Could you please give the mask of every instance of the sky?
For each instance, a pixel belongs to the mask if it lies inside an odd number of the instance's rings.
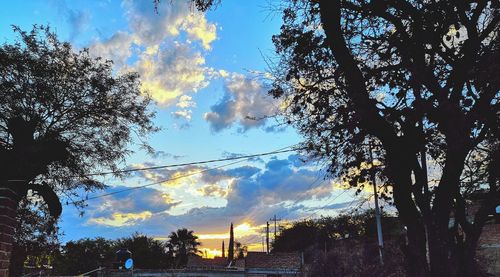
[[[62,40],[71,42],[76,50],[88,48],[92,55],[113,60],[115,74],[134,71],[141,75],[141,90],[150,94],[155,102],[151,107],[157,113],[153,123],[162,129],[145,140],[155,149],[152,154],[140,149],[136,143],[129,146],[133,151],[121,168],[140,168],[232,157],[272,151],[295,145],[302,140],[292,127],[286,127],[275,115],[279,112],[280,102],[267,95],[266,79],[269,75],[265,57],[273,57],[272,35],[279,32],[281,17],[271,9],[269,0],[245,1],[224,1],[214,10],[203,13],[196,11],[187,0],[162,1],[156,14],[152,1],[129,0],[63,1],[32,1],[5,2],[0,12],[0,41],[10,43],[16,38],[10,25],[16,25],[28,31],[35,24],[49,25]],[[60,223],[63,242],[82,238],[99,236],[111,239],[127,236],[137,232],[165,240],[171,232],[181,228],[194,229],[209,257],[220,254],[222,239],[227,241],[230,222],[234,223],[236,240],[248,245],[251,250],[262,250],[262,227],[275,215],[282,220],[280,224],[299,219],[337,214],[356,205],[359,199],[334,180],[323,180],[324,173],[316,162],[307,162],[297,153],[289,152],[232,163],[226,162],[152,170],[138,171],[123,179],[104,177],[99,180],[109,186],[106,190],[80,196],[89,199],[83,213],[71,205],[65,205]],[[159,184],[119,193],[124,189],[146,185],[151,183]],[[107,193],[115,193],[104,197],[99,197]]]

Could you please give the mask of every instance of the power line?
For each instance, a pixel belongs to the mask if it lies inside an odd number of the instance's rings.
[[[290,152],[300,150],[295,148],[294,149],[282,150],[293,146],[289,146],[274,151],[257,154],[243,156],[237,157],[233,157],[224,159],[195,162],[188,163],[175,165],[168,165],[145,168],[138,169],[126,170],[128,172],[132,171],[147,170],[151,170],[170,167],[196,164],[209,163],[219,161],[238,160],[234,162],[210,168],[205,169],[195,172],[178,176],[139,186],[127,188],[122,190],[115,191],[91,197],[87,197],[84,201],[88,201],[116,194],[139,189],[183,178],[188,177],[202,173],[215,170],[242,162],[258,156],[261,156],[275,154]],[[111,174],[111,172],[104,172],[102,173],[94,173],[93,175]],[[67,202],[66,205],[79,203],[81,201],[73,201],[71,202]],[[118,173],[116,171],[112,173]]]
[[[174,167],[179,167],[183,166],[196,165],[219,162],[226,161],[246,159],[249,159],[262,156],[266,156],[276,154],[291,152],[294,152],[305,148],[298,148],[286,149],[294,146],[289,146],[273,151],[255,154],[224,158],[200,161],[191,162],[185,163],[164,165],[149,167],[138,168],[118,170],[114,171],[102,172],[92,173],[79,176],[70,176],[73,177],[81,177],[100,176],[112,174],[125,173],[141,171],[162,169]]]
[[[333,204],[333,202],[349,190],[347,189],[346,189],[337,195],[332,199],[325,205],[318,207],[314,207],[316,211],[311,214],[305,218],[306,220],[311,218],[316,215],[321,210],[328,207],[329,206]],[[352,204],[358,199],[354,199],[348,206],[348,207],[352,206]]]
[[[120,190],[107,193],[91,197],[86,198],[85,201],[93,200],[96,199],[116,194],[134,190],[140,189],[151,186],[156,185],[167,182],[195,175],[206,172],[211,171],[232,165],[245,161],[243,160],[239,160],[241,161],[237,161],[219,166],[202,170],[183,175],[178,176],[171,178],[165,179],[155,182],[139,186],[127,188],[127,189]],[[71,201],[73,202],[66,203],[66,205],[70,204],[74,204],[78,202],[79,201]]]

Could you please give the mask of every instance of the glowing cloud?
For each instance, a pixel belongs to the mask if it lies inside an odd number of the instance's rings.
[[[139,221],[143,221],[150,218],[153,214],[149,211],[145,211],[138,213],[113,213],[110,218],[104,217],[91,218],[88,222],[103,225],[117,227],[134,225],[138,223]]]

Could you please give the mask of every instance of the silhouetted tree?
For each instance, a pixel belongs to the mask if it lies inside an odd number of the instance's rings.
[[[115,244],[115,249],[127,249],[131,252],[134,263],[134,268],[143,269],[162,269],[170,267],[173,261],[170,258],[163,243],[151,237],[149,237],[137,233],[127,238],[118,239]]]
[[[237,259],[243,259],[246,255],[248,251],[248,247],[247,246],[242,244],[241,242],[235,241],[235,251]]]
[[[70,241],[61,247],[61,251],[55,254],[52,265],[54,270],[53,274],[58,275],[70,275],[72,276],[84,273],[95,269],[101,266],[105,267],[110,265],[114,261],[116,249],[113,241],[102,238],[97,238],[93,239],[81,239],[77,241]]]
[[[225,258],[225,245],[223,240],[222,243],[222,258]]]
[[[233,224],[231,221],[230,230],[230,235],[228,249],[228,260],[231,261],[234,259],[234,237]]]
[[[475,275],[474,261],[478,240],[487,217],[500,202],[498,167],[487,171],[488,176],[484,182],[475,184],[489,189],[473,221],[467,218],[464,192],[470,189],[462,180],[466,163],[479,148],[487,147],[485,156],[475,157],[491,165],[498,165],[499,139],[499,36],[499,1],[407,1],[284,0],[283,23],[280,34],[273,38],[280,60],[274,69],[274,86],[270,93],[284,100],[289,124],[293,124],[306,138],[307,153],[331,161],[329,168],[332,176],[350,175],[352,169],[361,169],[355,178],[348,178],[353,186],[364,186],[368,177],[377,169],[379,177],[386,180],[385,187],[392,186],[392,195],[401,220],[407,228],[410,274],[416,276]],[[449,222],[453,211],[460,226],[451,232],[454,238],[460,228],[465,234],[458,247],[450,237]],[[426,165],[429,158],[441,167],[436,182],[430,184]],[[215,4],[213,0],[193,1],[201,11]],[[382,166],[374,167],[369,152],[373,150]],[[450,255],[451,249],[458,249],[459,255]]]
[[[103,168],[116,169],[118,163],[130,152],[126,147],[134,136],[140,138],[150,132],[155,130],[150,119],[152,115],[148,110],[149,98],[140,93],[138,74],[132,73],[116,76],[113,72],[111,61],[98,58],[92,58],[86,49],[75,52],[69,43],[61,42],[48,28],[35,26],[31,32],[25,32],[14,26],[14,30],[19,36],[19,40],[13,44],[5,44],[0,47],[0,195],[3,200],[1,214],[6,219],[0,233],[0,243],[10,246],[16,223],[15,216],[18,203],[30,190],[44,200],[52,216],[58,217],[62,209],[57,193],[64,191],[67,195],[75,195],[76,188],[86,191],[102,188],[103,185],[89,179],[84,175]],[[7,272],[10,251],[7,250],[0,260],[0,272]]]
[[[474,274],[474,260],[479,236],[488,214],[500,201],[498,173],[493,172],[486,182],[478,184],[489,188],[489,192],[473,222],[463,216],[456,218],[465,235],[459,255],[449,255],[452,248],[457,249],[450,240],[448,225],[451,214],[466,215],[464,184],[461,179],[466,161],[477,148],[487,146],[489,155],[481,158],[494,164],[498,156],[499,132],[499,24],[498,1],[404,1],[292,0],[283,2],[283,24],[280,34],[273,37],[280,60],[274,69],[275,80],[272,95],[284,98],[289,123],[294,125],[305,136],[309,154],[331,161],[329,170],[332,176],[348,175],[350,170],[365,165],[361,173],[350,181],[355,186],[367,184],[366,179],[375,168],[369,154],[373,142],[377,158],[381,163],[379,177],[386,178],[386,186],[392,186],[392,195],[401,220],[408,230],[408,257],[411,266],[410,274],[420,276],[431,274],[435,276]],[[436,183],[429,186],[427,167],[428,154],[442,169]],[[214,1],[193,1],[200,10],[206,10]]]
[[[285,100],[287,118],[306,138],[304,145],[310,155],[330,161],[329,169],[332,176],[352,176],[353,169],[358,169],[356,177],[346,179],[354,186],[363,186],[373,170],[392,187],[394,202],[402,222],[407,228],[410,274],[416,276],[473,275],[475,251],[480,233],[486,217],[480,216],[471,222],[464,216],[456,219],[465,234],[460,255],[450,255],[451,249],[456,249],[450,238],[449,222],[452,211],[456,215],[465,214],[463,172],[466,161],[478,147],[487,147],[487,155],[478,159],[492,162],[499,148],[499,93],[500,79],[498,75],[499,42],[497,33],[499,28],[498,1],[473,2],[465,1],[315,1],[295,0],[289,2],[283,13],[284,24],[279,35],[272,37],[280,58],[275,68],[275,79],[272,94]],[[498,174],[494,174],[481,185],[489,188],[489,195],[483,203],[483,214],[490,212],[500,201]],[[426,163],[429,158],[443,169],[435,173],[438,180],[435,184],[429,185]],[[373,166],[369,153],[372,149],[381,166]],[[426,259],[428,245],[430,264]]]
[[[14,238],[13,247],[9,272],[10,276],[23,276],[23,269],[25,264],[41,270],[46,269],[50,264],[50,259],[59,248],[59,243],[58,239],[59,231],[56,220],[50,216],[46,205],[41,201],[32,197],[25,197],[19,204],[16,217],[18,225]]]
[[[167,248],[174,258],[177,267],[182,267],[186,265],[189,255],[196,255],[202,252],[198,248],[201,244],[198,240],[198,236],[194,235],[194,231],[183,228],[184,229],[179,229],[175,232],[172,232],[169,236],[169,240],[167,244]]]
[[[329,250],[336,240],[347,238],[358,238],[366,235],[367,227],[368,223],[374,223],[370,220],[375,218],[373,210],[368,210],[360,213],[342,214],[335,217],[322,217],[318,219],[312,219],[297,221],[288,226],[283,229],[274,241],[272,245],[273,251],[278,252],[288,252],[299,251],[303,252],[309,250],[313,252]]]

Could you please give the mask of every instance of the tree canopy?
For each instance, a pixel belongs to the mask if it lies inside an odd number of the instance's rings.
[[[45,267],[51,263],[50,258],[59,250],[59,239],[60,231],[57,225],[57,220],[50,215],[47,206],[39,199],[33,199],[33,197],[27,197],[20,201],[17,216],[18,226],[15,233],[10,267],[9,271],[12,276],[22,276],[25,265],[40,269],[48,269]]]
[[[134,139],[140,139],[148,133],[155,130],[151,121],[152,114],[148,109],[150,98],[139,91],[139,74],[131,73],[117,75],[113,72],[112,61],[92,57],[86,49],[75,51],[69,43],[59,41],[56,35],[46,27],[35,26],[31,32],[26,32],[14,26],[14,30],[19,36],[19,40],[12,44],[4,44],[0,50],[0,175],[3,185],[9,185],[24,194],[27,189],[33,189],[43,197],[50,199],[48,191],[52,190],[69,192],[77,188],[91,189],[101,187],[98,183],[90,181],[86,174],[104,168],[115,169],[117,164],[130,152],[126,146]]]
[[[474,275],[474,260],[478,239],[488,215],[500,201],[498,165],[500,146],[499,137],[499,97],[500,79],[498,74],[500,17],[498,1],[437,1],[291,0],[280,2],[279,8],[283,13],[283,23],[280,33],[273,37],[277,55],[277,60],[270,60],[274,80],[271,94],[283,100],[287,122],[296,127],[305,138],[304,146],[310,156],[326,160],[332,177],[343,177],[355,187],[364,186],[374,172],[385,182],[385,194],[392,196],[400,218],[407,229],[411,275]],[[472,187],[484,190],[482,206],[472,220],[467,218],[466,198]],[[449,221],[452,214],[456,215],[457,221],[465,235],[458,245],[450,239]],[[483,164],[485,178],[477,178],[464,182],[464,168],[475,164]],[[427,162],[439,166],[430,181]],[[206,10],[204,6],[195,1],[199,9]],[[214,5],[213,1],[201,1],[207,5]]]
[[[102,238],[88,239],[88,238],[75,241],[68,241],[54,256],[52,265],[54,269],[53,274],[64,275],[71,275],[82,274],[100,267],[100,266],[105,267],[111,265],[115,258],[116,249],[114,245],[113,241]]]
[[[176,267],[182,267],[186,265],[188,260],[188,255],[196,255],[202,252],[198,248],[201,244],[198,240],[198,236],[194,235],[194,231],[183,228],[176,231],[177,232],[172,232],[168,237],[169,239],[166,245],[168,251],[175,261]]]
[[[131,251],[134,262],[134,268],[145,269],[158,269],[170,267],[172,262],[171,256],[167,254],[167,250],[164,243],[151,237],[150,237],[136,233],[129,237],[118,239],[115,243],[115,249],[127,249]]]
[[[306,138],[305,145],[309,154],[330,161],[329,169],[333,177],[343,176],[355,186],[367,184],[368,176],[376,170],[387,186],[391,186],[395,203],[402,221],[407,226],[411,258],[414,266],[412,275],[426,274],[426,228],[428,232],[432,274],[438,275],[448,272],[446,258],[450,250],[448,242],[448,223],[452,209],[457,214],[465,214],[462,174],[467,159],[479,149],[485,151],[479,159],[486,163],[494,163],[499,151],[499,96],[498,59],[499,51],[497,2],[437,1],[426,2],[412,1],[297,1],[290,1],[283,13],[284,23],[279,34],[273,37],[279,59],[275,71],[276,79],[271,93],[277,97],[282,97],[287,105],[286,112],[290,124],[294,125]],[[456,275],[470,270],[478,237],[485,218],[481,216],[472,223],[462,217],[460,224],[467,234],[465,243],[469,246],[463,255],[450,255],[459,259],[465,257],[468,269],[455,271]],[[483,214],[492,209],[498,201],[498,174],[494,174],[489,181],[479,184],[490,189],[482,210]],[[438,181],[430,185],[426,165],[429,159],[441,167],[440,172],[434,174]],[[372,150],[380,166],[372,163]]]
[[[147,134],[156,130],[152,123],[151,119],[154,114],[149,110],[150,98],[139,90],[139,77],[137,73],[126,73],[119,75],[113,71],[112,61],[92,57],[86,49],[76,51],[69,43],[59,41],[56,35],[48,27],[34,26],[33,30],[26,32],[17,27],[12,28],[19,38],[13,43],[5,43],[0,46],[0,195],[6,200],[3,215],[7,217],[6,226],[1,232],[1,243],[11,244],[17,220],[15,216],[18,204],[30,191],[45,202],[51,216],[57,218],[63,210],[58,195],[62,193],[67,197],[78,196],[78,191],[89,191],[105,187],[104,185],[90,178],[89,173],[105,169],[114,170],[130,152],[127,146],[133,141],[148,146],[142,141]],[[0,266],[0,272],[7,272],[9,253]],[[10,209],[13,213],[5,213]],[[68,200],[78,204],[82,203]]]

